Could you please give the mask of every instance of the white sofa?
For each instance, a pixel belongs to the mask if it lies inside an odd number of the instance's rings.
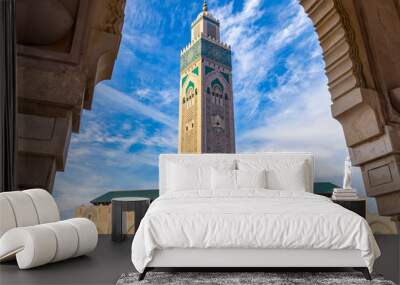
[[[97,244],[98,236],[96,226],[90,220],[83,218],[77,218],[61,221],[58,208],[53,198],[46,190],[40,189],[29,189],[31,190],[7,192],[0,193],[0,262],[16,259],[20,269],[27,269],[62,260],[83,255],[95,249]]]

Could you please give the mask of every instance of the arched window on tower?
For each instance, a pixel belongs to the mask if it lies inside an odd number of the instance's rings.
[[[192,107],[190,106],[194,105],[194,103],[192,99],[193,97],[194,99],[194,90],[195,89],[191,88],[187,91],[187,108]]]
[[[211,23],[207,23],[207,34],[213,38],[216,39],[217,35],[217,29],[215,25]]]
[[[223,105],[223,103],[221,99],[223,95],[222,96],[222,91],[220,86],[216,84],[212,87],[212,89],[214,97],[212,101],[214,101],[212,102],[219,105]]]

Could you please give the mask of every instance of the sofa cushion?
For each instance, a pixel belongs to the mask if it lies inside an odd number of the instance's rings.
[[[10,203],[6,197],[2,195],[2,192],[0,195],[0,237],[6,232],[11,229],[17,227],[16,222],[13,210]]]
[[[7,260],[11,257],[16,257],[18,265],[20,269],[27,269],[49,263],[52,261],[56,254],[57,248],[57,241],[56,237],[51,229],[42,225],[34,225],[36,226],[20,227],[14,228],[6,232],[0,239],[0,261],[4,259]]]
[[[44,224],[42,225],[51,229],[56,238],[57,242],[57,249],[55,255],[51,261],[51,262],[55,262],[63,260],[72,257],[76,254],[78,247],[79,240],[77,231],[74,230],[71,225],[64,222],[57,222]]]
[[[30,226],[35,225],[39,223],[37,212],[34,204],[32,200],[29,195],[28,195],[22,191],[13,191],[9,192],[4,192],[0,194],[7,199],[13,211],[15,221],[17,227]]]
[[[94,250],[97,244],[98,238],[96,227],[90,220],[83,218],[76,218],[68,220],[25,227],[19,227],[8,230],[0,239],[0,261],[7,260],[16,257],[18,265],[20,269],[27,269],[62,260],[82,255]]]
[[[92,251],[96,248],[98,240],[98,234],[97,229],[94,223],[88,219],[84,218],[74,218],[66,220],[59,222],[64,223],[72,225],[76,231],[78,235],[78,241],[79,239],[78,247],[73,257],[80,256]]]
[[[24,190],[23,193],[27,194],[32,200],[34,204],[39,221],[38,220],[39,224],[48,223],[59,221],[60,217],[58,207],[54,199],[51,194],[47,191],[42,189],[30,189],[28,190]]]

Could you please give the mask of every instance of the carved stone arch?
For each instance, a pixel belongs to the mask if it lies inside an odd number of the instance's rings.
[[[400,97],[400,78],[391,80],[392,90],[385,90],[385,76],[379,76],[378,72],[383,70],[388,74],[390,69],[400,68],[400,61],[390,60],[391,66],[382,67],[379,63],[382,56],[382,47],[376,44],[384,42],[370,40],[381,37],[376,27],[382,25],[381,30],[385,32],[383,25],[379,22],[383,15],[377,15],[377,11],[384,6],[386,13],[392,9],[400,15],[399,8],[395,2],[385,1],[333,0],[299,0],[301,4],[312,21],[319,39],[325,64],[325,69],[332,101],[331,109],[333,117],[341,123],[353,165],[361,167],[364,183],[368,196],[377,198],[379,214],[395,216],[400,215],[400,125],[395,122],[394,110],[396,106],[393,102],[397,102]],[[400,17],[396,18],[396,13],[391,13],[389,22],[396,28],[391,29],[392,35],[385,38],[386,50],[395,48],[400,51],[400,41],[396,41],[396,34],[392,32],[400,29]],[[375,51],[377,47],[381,48],[381,55]],[[375,16],[375,23],[367,22]],[[394,98],[387,98],[390,94]]]
[[[199,87],[199,82],[198,75],[196,75],[191,72],[189,73],[188,73],[186,77],[184,82],[181,85],[182,90],[184,90],[184,94],[186,95],[187,90],[190,86],[194,89],[198,89]]]
[[[221,84],[222,84],[224,91],[224,92],[231,89],[231,85],[229,81],[228,83],[225,78],[221,73],[217,71],[214,71],[208,74],[207,75],[205,79],[205,85],[203,85],[207,87],[211,86],[212,81],[218,79]]]
[[[104,53],[100,56],[99,57],[97,62],[96,69],[94,76],[94,86],[95,86],[99,83],[104,80],[111,79],[113,68],[117,53],[114,51],[112,51],[111,50]]]

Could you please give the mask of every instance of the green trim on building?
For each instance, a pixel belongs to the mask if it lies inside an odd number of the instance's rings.
[[[230,83],[229,76],[228,74],[224,72],[220,72],[228,83]]]
[[[190,88],[195,89],[195,84],[191,81],[190,80],[187,86],[185,91],[185,95],[188,96],[188,91]]]
[[[202,39],[202,41],[201,52],[203,57],[207,58],[222,64],[230,68],[231,68],[232,65],[231,60],[231,51],[229,50],[205,39]]]
[[[156,199],[159,195],[159,190],[157,189],[150,189],[146,190],[134,190],[114,191],[108,192],[90,201],[90,203],[95,204],[93,205],[106,204],[110,204],[112,199],[114,198],[127,197],[142,197],[149,198],[152,200]]]
[[[315,182],[314,185],[314,193],[317,194],[329,197],[331,197],[333,192],[334,188],[340,188],[339,186],[329,182]]]
[[[197,41],[186,51],[181,55],[180,60],[181,67],[180,68],[181,71],[185,70],[189,65],[198,60],[202,57],[215,61],[226,66],[230,68],[232,67],[231,56],[231,51],[212,42],[208,40],[202,38]]]
[[[205,73],[206,75],[211,72],[215,70],[214,69],[208,66],[205,66]]]
[[[201,40],[197,40],[191,47],[191,48],[186,51],[181,55],[180,60],[181,67],[181,71],[185,70],[189,65],[196,61],[200,59],[201,53]]]
[[[197,77],[199,74],[199,68],[197,65],[197,67],[193,69],[192,73],[196,75]]]
[[[211,86],[218,85],[219,85],[223,93],[224,91],[224,89],[222,84],[218,78],[216,78],[211,82]]]
[[[183,87],[188,77],[188,75],[185,75],[182,79],[182,84],[181,82],[182,86]]]

